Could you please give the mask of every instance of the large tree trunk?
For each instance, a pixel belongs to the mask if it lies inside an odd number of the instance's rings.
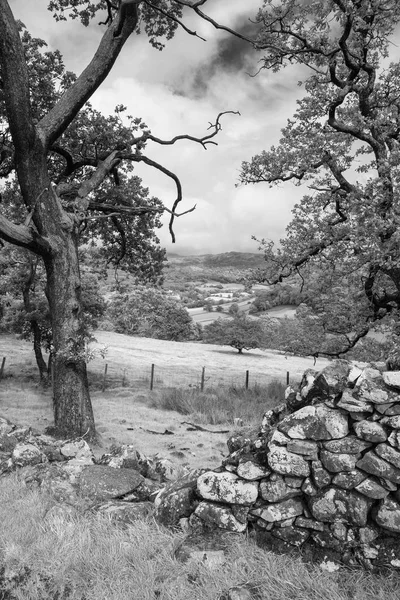
[[[61,437],[78,437],[83,436],[87,439],[95,439],[95,424],[89,392],[85,355],[85,331],[81,299],[81,284],[78,257],[77,240],[76,232],[72,230],[63,230],[63,241],[58,244],[58,250],[45,260],[47,275],[47,294],[50,307],[53,336],[54,352],[53,358],[54,408],[55,434]]]

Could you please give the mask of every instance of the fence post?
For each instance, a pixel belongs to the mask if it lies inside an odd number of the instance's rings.
[[[205,375],[205,367],[202,367],[201,382],[200,389],[202,393],[204,391]]]
[[[248,390],[249,384],[249,370],[246,370],[246,376],[245,385],[245,389]]]
[[[2,362],[0,369],[0,379],[2,379],[4,371],[5,361],[6,361],[6,357],[3,357]]]
[[[103,393],[104,392],[106,387],[106,379],[108,367],[108,365],[106,362],[104,372],[103,378],[102,389]]]
[[[286,376],[286,385],[288,386],[290,382],[290,375],[289,371],[287,371]]]
[[[151,366],[150,389],[151,392],[153,390],[154,382],[154,372],[155,366],[153,363]]]

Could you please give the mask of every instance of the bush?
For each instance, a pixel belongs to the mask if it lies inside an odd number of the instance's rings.
[[[172,341],[182,341],[199,339],[199,332],[197,327],[193,322],[187,310],[180,303],[164,294],[161,289],[145,288],[140,288],[129,294],[118,294],[110,302],[107,309],[107,317],[113,325],[117,333],[122,333]]]

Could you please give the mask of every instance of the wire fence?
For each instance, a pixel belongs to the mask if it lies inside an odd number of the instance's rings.
[[[146,366],[127,368],[105,362],[103,369],[89,367],[89,375],[91,384],[104,390],[117,387],[133,387],[149,391],[165,388],[193,388],[201,391],[218,387],[233,387],[251,389],[258,386],[262,388],[278,378],[266,372],[262,373],[250,370],[225,370],[209,366],[200,366],[196,369],[184,370],[178,366],[170,367],[161,366],[153,363]],[[288,370],[278,381],[284,385],[293,383]]]

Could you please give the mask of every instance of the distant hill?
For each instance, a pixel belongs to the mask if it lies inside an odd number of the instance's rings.
[[[250,269],[264,266],[263,254],[259,253],[231,252],[227,253],[183,256],[178,254],[170,253],[167,256],[167,262],[164,269],[166,284],[181,281],[179,282],[199,281],[203,282],[212,280],[223,283],[238,282],[245,274]]]

